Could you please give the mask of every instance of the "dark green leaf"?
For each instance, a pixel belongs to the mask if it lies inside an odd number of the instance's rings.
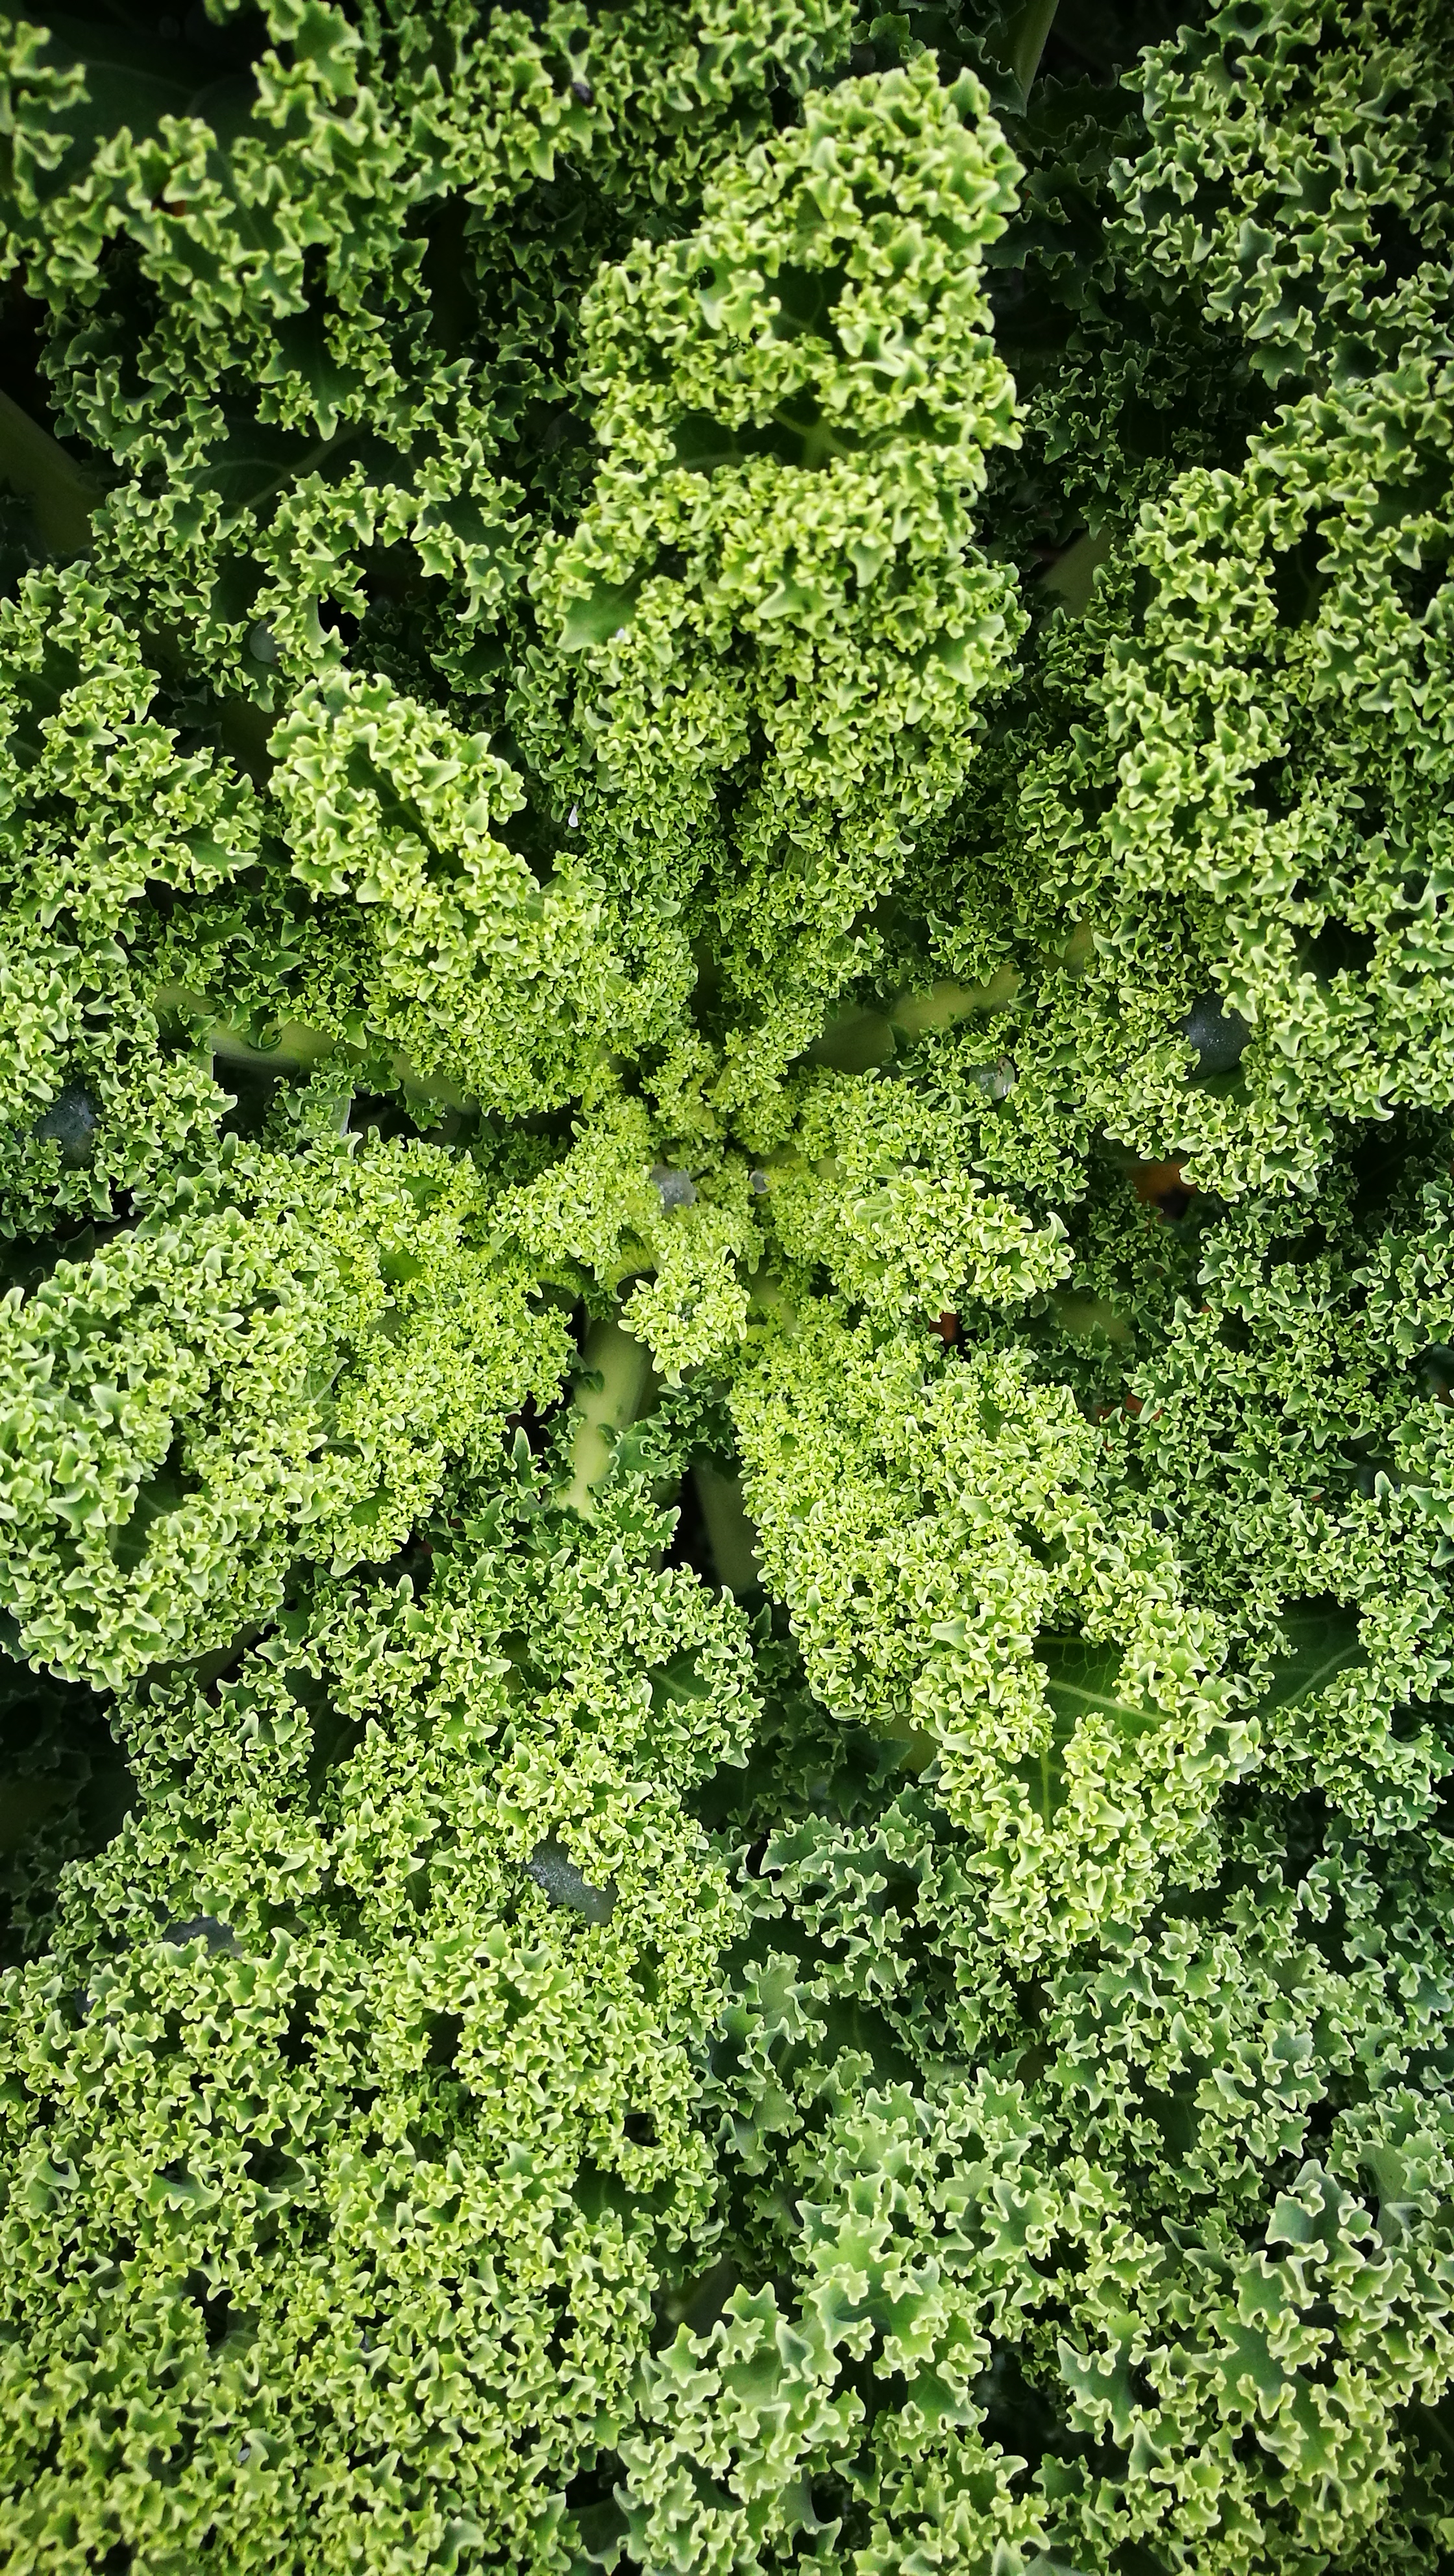
[[[1358,1611],[1325,1601],[1306,1601],[1282,1612],[1281,1625],[1293,1649],[1274,1665],[1271,1683],[1258,1706],[1268,1713],[1308,1698],[1344,1670],[1368,1664],[1368,1656],[1361,1644]]]

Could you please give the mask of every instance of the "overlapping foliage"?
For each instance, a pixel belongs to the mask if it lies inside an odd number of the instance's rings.
[[[16,2576],[413,2576],[421,2567],[569,2576],[1442,2576],[1454,2563],[1454,1428],[1451,675],[1454,35],[1436,0],[917,0],[873,16],[838,0],[274,0],[86,1],[0,30],[0,1437],[0,2532]]]

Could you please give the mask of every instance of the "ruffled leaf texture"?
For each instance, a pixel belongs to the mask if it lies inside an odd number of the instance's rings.
[[[1451,26],[1430,0],[927,0],[861,16],[841,0],[268,0],[262,9],[82,4],[0,30],[0,2553],[17,2576],[790,2576],[1445,2576],[1454,2562],[1454,1409],[1454,1057],[1450,1044]]]

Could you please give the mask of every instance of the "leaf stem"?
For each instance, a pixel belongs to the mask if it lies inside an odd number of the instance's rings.
[[[1026,98],[1032,86],[1057,13],[1058,0],[1024,0],[1024,5],[1010,18],[1008,66]]]
[[[592,1517],[594,1493],[608,1475],[617,1438],[640,1413],[653,1381],[649,1351],[612,1318],[591,1324],[584,1345],[573,1398],[578,1419],[572,1445],[570,1479],[556,1496],[561,1505],[587,1518]]]
[[[0,391],[0,475],[31,504],[41,540],[53,554],[66,560],[87,553],[90,545],[90,512],[101,496],[99,485],[38,422],[7,394]]]
[[[695,1481],[716,1574],[724,1589],[736,1596],[761,1584],[761,1572],[756,1552],[756,1530],[745,1509],[739,1476],[724,1474],[704,1462],[695,1468]]]

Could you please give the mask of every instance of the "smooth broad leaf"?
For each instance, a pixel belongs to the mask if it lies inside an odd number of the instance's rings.
[[[1064,1753],[1078,1723],[1090,1712],[1103,1713],[1123,1740],[1133,1741],[1160,1723],[1158,1711],[1123,1698],[1118,1684],[1123,1652],[1117,1643],[1094,1643],[1078,1636],[1041,1637],[1036,1648],[1053,1717],[1051,1744],[1014,1767],[1048,1822],[1063,1800],[1061,1780]],[[1299,1603],[1283,1614],[1282,1623],[1294,1650],[1274,1664],[1272,1680],[1258,1707],[1268,1713],[1307,1700],[1343,1670],[1367,1664],[1356,1611],[1325,1600]]]
[[[540,1887],[552,1907],[565,1908],[580,1914],[590,1925],[609,1922],[617,1898],[614,1883],[602,1889],[591,1886],[555,1836],[540,1841],[526,1866],[526,1874]]]
[[[557,649],[571,653],[604,641],[631,620],[640,583],[634,582],[620,587],[599,581],[589,596],[575,599],[567,611]]]
[[[52,1773],[0,1776],[0,1853],[9,1853],[24,1846],[36,1829],[77,1794],[77,1782],[70,1775]]]
[[[110,1537],[110,1553],[121,1572],[135,1572],[148,1551],[155,1522],[174,1513],[201,1490],[200,1480],[183,1465],[183,1440],[178,1433],[164,1462],[140,1481],[128,1519],[114,1528]]]
[[[973,685],[983,677],[983,654],[977,654],[974,637],[952,637],[945,639],[933,648],[934,658],[954,679],[965,685]]]
[[[319,440],[332,439],[350,396],[358,389],[358,370],[339,360],[328,338],[329,313],[321,301],[301,313],[282,317],[272,326],[277,352],[269,367],[268,381],[278,381],[291,374],[302,381],[311,396]]]
[[[1020,0],[1020,4],[1005,13],[1000,44],[1001,56],[1027,98],[1036,75],[1044,48],[1057,15],[1057,0]]]
[[[1054,1717],[1050,1745],[1015,1765],[1015,1774],[1029,1790],[1047,1825],[1064,1800],[1063,1763],[1065,1752],[1078,1724],[1089,1714],[1098,1712],[1108,1718],[1117,1736],[1132,1741],[1160,1724],[1160,1713],[1142,1703],[1126,1701],[1118,1692],[1123,1650],[1117,1643],[1095,1643],[1076,1636],[1044,1636],[1037,1642],[1036,1655],[1045,1677],[1045,1691]]]
[[[1088,1712],[1099,1711],[1111,1717],[1120,1733],[1136,1737],[1160,1723],[1160,1713],[1141,1702],[1131,1703],[1119,1695],[1119,1679],[1124,1650],[1117,1642],[1095,1643],[1075,1636],[1050,1636],[1039,1639],[1035,1652],[1044,1672],[1046,1693],[1057,1720],[1057,1734],[1063,1725],[1068,1732]]]
[[[673,450],[676,463],[708,474],[723,467],[741,465],[749,455],[760,452],[762,443],[752,432],[725,426],[708,413],[691,413],[682,418],[673,435]]]
[[[1261,1712],[1272,1712],[1309,1698],[1342,1671],[1367,1665],[1369,1658],[1360,1641],[1359,1612],[1327,1600],[1310,1600],[1294,1605],[1281,1614],[1281,1624],[1292,1644],[1292,1651],[1274,1663],[1272,1681],[1258,1705]]]
[[[696,1650],[681,1653],[652,1673],[650,1683],[652,1709],[658,1715],[663,1715],[672,1707],[689,1707],[707,1701],[711,1694],[711,1684],[700,1675]]]
[[[139,141],[158,132],[164,116],[185,116],[197,87],[198,62],[146,39],[47,12],[48,51],[52,65],[79,66],[85,76],[86,90],[65,113],[63,130],[72,147],[55,169],[37,172],[42,200],[75,183],[98,145],[124,127]]]
[[[236,414],[228,424],[225,442],[215,450],[197,479],[201,488],[215,492],[227,513],[255,508],[288,483],[310,471],[330,453],[330,442],[309,431],[301,432]]]

